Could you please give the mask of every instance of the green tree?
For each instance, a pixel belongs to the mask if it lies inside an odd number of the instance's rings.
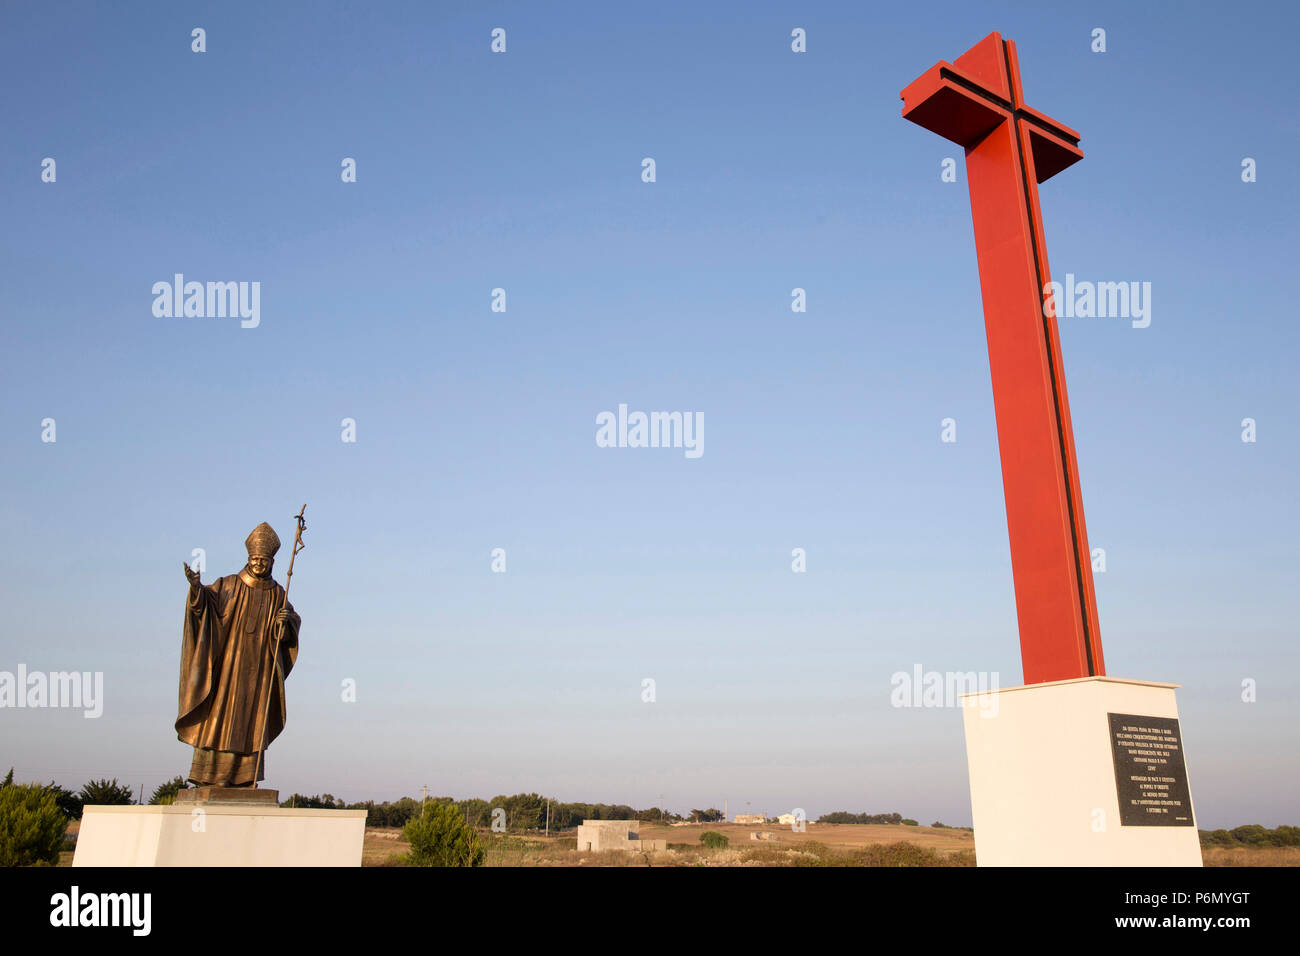
[[[729,839],[726,835],[716,831],[706,831],[700,835],[700,840],[702,845],[710,849],[719,849],[729,847]]]
[[[11,775],[0,789],[0,866],[6,867],[57,864],[64,840],[68,819],[60,809],[53,794],[45,787],[37,784],[23,785],[13,784]]]
[[[370,803],[354,805],[356,809],[368,809],[367,826],[380,827],[400,828],[412,817],[418,814],[421,802],[413,798],[404,797],[394,802]]]
[[[1269,844],[1272,835],[1268,829],[1258,824],[1238,826],[1229,831],[1231,836],[1236,842],[1248,845],[1261,846]]]
[[[75,793],[68,789],[60,786],[52,781],[45,789],[53,795],[57,805],[68,819],[80,820],[82,816],[83,802],[79,794]]]
[[[106,779],[89,781],[81,790],[79,795],[83,805],[131,805],[134,801],[134,796],[130,788],[119,784],[117,778],[110,780]]]
[[[836,811],[820,816],[817,822],[841,824],[899,824],[903,822],[901,815],[897,813],[872,814],[864,813],[855,814],[845,811]]]
[[[158,786],[153,793],[149,801],[150,805],[172,804],[180,790],[189,789],[189,785],[185,777],[179,775]]]
[[[1283,846],[1295,846],[1300,845],[1300,828],[1293,826],[1281,825],[1274,831],[1276,845]]]
[[[491,808],[486,801],[478,798],[471,798],[456,802],[456,806],[462,817],[467,819],[470,825],[476,827],[490,825],[490,818]],[[551,809],[552,815],[552,828],[555,828],[555,814],[556,808],[553,804]]]
[[[538,793],[521,793],[510,796],[500,795],[492,799],[490,809],[499,807],[505,810],[507,828],[512,831],[541,829],[545,824],[547,799]]]
[[[460,810],[453,803],[429,801],[425,806],[423,814],[412,817],[403,828],[403,836],[411,844],[410,863],[419,866],[458,867],[474,867],[483,865],[484,851],[478,832],[466,824]]]
[[[1203,845],[1229,845],[1234,842],[1230,833],[1225,829],[1218,829],[1213,831],[1199,830],[1201,841]]]
[[[285,807],[319,809],[342,809],[345,807],[330,793],[307,796],[295,792],[289,799],[281,801],[279,805]]]

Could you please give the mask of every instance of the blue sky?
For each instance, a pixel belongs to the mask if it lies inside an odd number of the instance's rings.
[[[250,4],[7,6],[0,41],[7,130],[1,141],[0,538],[0,669],[104,671],[105,713],[3,710],[1,763],[73,786],[102,775],[150,788],[189,766],[172,730],[185,582],[179,563],[205,547],[208,579],[240,569],[246,532],[268,519],[286,541],[304,500],[309,526],[290,594],[304,621],[286,731],[269,752],[267,786],[363,799],[430,791],[460,797],[534,790],[571,800],[825,812],[841,808],[971,822],[960,711],[890,707],[890,675],[903,669],[994,671],[1019,684],[1019,648],[988,365],[964,169],[956,147],[900,118],[899,90],[939,59],[953,59],[995,28],[1017,43],[1028,103],[1080,131],[1086,159],[1041,188],[1053,277],[1152,283],[1151,326],[1108,317],[1060,322],[1090,541],[1108,554],[1095,585],[1109,673],[1176,683],[1200,825],[1298,823],[1297,559],[1295,320],[1297,80],[1288,63],[1296,11],[1107,3],[1057,12],[1009,4],[652,4],[317,4],[298,12]],[[706,451],[597,448],[594,417],[617,406],[702,413]],[[151,286],[180,272],[193,281],[260,281],[262,321],[154,317]],[[792,28],[807,30],[807,54],[790,52]],[[357,183],[340,182],[342,158],[356,158]],[[491,573],[491,549],[506,549],[507,573]],[[507,30],[507,53],[489,51],[494,27]],[[807,313],[790,311],[792,288],[807,290]],[[1107,30],[1107,52],[1090,52],[1092,28]],[[1241,182],[1242,158],[1257,160],[1258,182]],[[193,27],[207,30],[207,52],[190,52]],[[958,158],[958,183],[939,180],[948,156]],[[807,550],[807,573],[790,572],[794,547]],[[939,441],[945,417],[957,420],[957,443]],[[41,182],[42,158],[57,160],[57,182]],[[655,158],[657,182],[641,182],[642,158]],[[57,442],[41,442],[42,419],[56,419]],[[1244,417],[1257,420],[1257,442],[1240,440]],[[490,310],[492,289],[506,289],[507,312]],[[356,420],[357,442],[341,441],[341,419]],[[342,680],[356,680],[357,702],[340,701]]]

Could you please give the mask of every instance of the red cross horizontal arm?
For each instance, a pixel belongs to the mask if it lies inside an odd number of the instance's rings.
[[[1105,674],[1092,572],[1056,318],[1045,313],[1044,292],[1050,280],[1037,185],[1082,158],[1078,133],[1024,105],[1015,45],[994,32],[952,63],[941,61],[902,91],[903,117],[957,143],[965,152],[995,407],[1025,683],[1034,683]]]

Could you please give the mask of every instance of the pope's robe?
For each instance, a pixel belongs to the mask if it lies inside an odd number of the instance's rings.
[[[257,578],[247,570],[221,578],[210,585],[191,586],[186,604],[180,675],[178,716],[175,727],[180,740],[196,748],[189,779],[202,786],[252,786],[259,750],[264,750],[284,728],[286,713],[284,681],[297,659],[299,622],[282,587],[271,578]],[[291,611],[279,645],[279,668],[273,667],[272,656],[277,634],[276,616],[285,606]],[[264,779],[265,758],[256,779]]]

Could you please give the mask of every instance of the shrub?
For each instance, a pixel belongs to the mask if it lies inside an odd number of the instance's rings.
[[[437,866],[442,867],[465,866],[483,866],[484,852],[478,833],[466,824],[458,809],[451,803],[430,803],[425,808],[423,815],[412,817],[403,828],[403,836],[411,845],[411,864],[419,866]]]
[[[700,835],[700,841],[702,845],[710,849],[720,849],[729,847],[729,838],[725,835],[716,831],[706,831]]]
[[[901,841],[890,845],[878,844],[849,849],[829,847],[818,842],[811,841],[784,848],[768,847],[745,850],[743,860],[767,865],[805,867],[973,867],[975,863],[974,855],[968,851],[946,854]]]
[[[852,855],[852,865],[872,867],[932,867],[973,865],[973,859],[956,854],[946,857],[931,849],[904,842],[898,842],[890,845],[876,844],[854,851]]]
[[[918,826],[919,824],[917,820],[913,819],[902,819],[901,824],[907,826]]]
[[[42,785],[18,785],[10,783],[0,787],[0,867],[57,864],[64,839],[68,819],[60,809],[54,795]]]

